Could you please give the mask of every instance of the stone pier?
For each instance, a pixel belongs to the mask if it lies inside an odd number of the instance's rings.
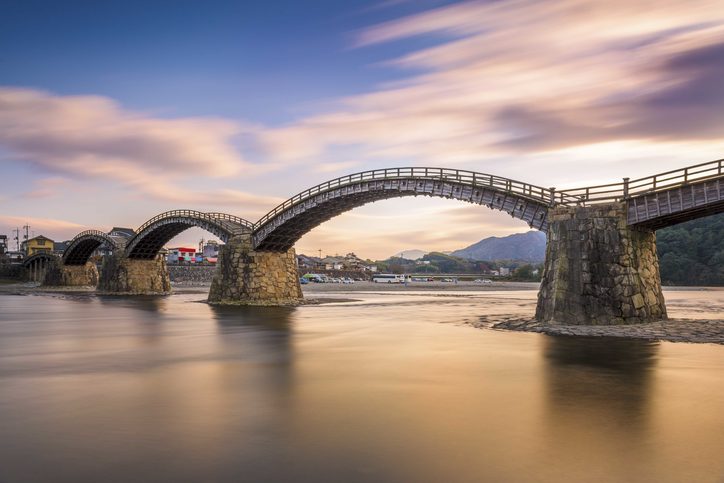
[[[149,260],[128,258],[123,254],[115,254],[104,257],[98,288],[99,292],[118,294],[163,294],[170,293],[171,289],[170,280],[165,258],[159,254],[153,259]]]
[[[295,305],[300,303],[303,299],[297,268],[295,250],[292,248],[285,252],[253,251],[250,234],[232,237],[221,249],[218,258],[216,271],[211,285],[208,301],[215,304],[244,305]]]
[[[627,226],[626,203],[613,203],[588,207],[560,206],[550,208],[548,216],[549,229],[545,268],[537,305],[536,318],[541,323],[575,325],[604,325],[641,323],[666,319],[666,309],[661,287],[655,233],[651,230]]]
[[[99,279],[99,273],[95,264],[89,261],[83,265],[64,265],[61,261],[58,264],[47,272],[44,283],[45,285],[56,286],[89,286],[94,287],[98,285]]]

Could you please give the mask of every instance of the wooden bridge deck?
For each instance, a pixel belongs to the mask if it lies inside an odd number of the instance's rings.
[[[645,226],[655,229],[712,214],[724,212],[724,179],[715,179],[681,186],[628,199],[628,224]]]

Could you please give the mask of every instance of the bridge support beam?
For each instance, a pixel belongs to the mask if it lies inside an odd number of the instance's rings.
[[[86,286],[97,287],[99,280],[99,273],[95,264],[96,263],[88,262],[83,265],[64,265],[61,261],[56,266],[51,268],[47,273],[45,277],[44,284],[54,286]]]
[[[132,294],[136,295],[151,294],[166,294],[171,292],[170,278],[165,259],[162,255],[158,255],[152,260],[127,258],[124,254],[115,254],[104,257],[98,287],[99,292],[115,294]]]
[[[587,207],[562,206],[550,208],[548,216],[548,241],[545,268],[537,305],[536,317],[539,322],[555,324],[597,325],[630,324],[656,321],[666,318],[666,308],[661,288],[658,259],[656,250],[655,233],[651,230],[628,226],[625,202]]]
[[[250,233],[233,237],[220,249],[216,271],[211,285],[208,301],[215,304],[242,305],[295,305],[300,303],[303,299],[298,273],[295,252],[293,248],[284,252],[258,251],[253,250]]]

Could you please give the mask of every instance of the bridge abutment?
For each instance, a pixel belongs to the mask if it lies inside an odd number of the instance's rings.
[[[104,258],[98,285],[98,292],[118,294],[165,294],[171,291],[170,279],[165,259],[161,254],[150,260],[129,258],[123,254],[112,254]]]
[[[45,278],[44,284],[54,286],[72,286],[76,287],[85,286],[89,286],[94,287],[98,285],[99,279],[99,273],[95,263],[87,262],[83,265],[66,265],[60,262],[56,266],[49,270]]]
[[[627,224],[626,203],[612,203],[587,207],[561,206],[550,208],[548,216],[548,239],[545,268],[539,295],[536,316],[537,320],[544,323],[580,325],[606,325],[650,322],[666,318],[666,309],[661,287],[655,235],[653,230],[632,227]]]
[[[257,251],[253,248],[250,234],[233,236],[220,250],[216,271],[209,293],[208,302],[216,304],[243,305],[297,305],[303,300],[296,262],[296,256],[293,248],[283,252],[265,251]]]

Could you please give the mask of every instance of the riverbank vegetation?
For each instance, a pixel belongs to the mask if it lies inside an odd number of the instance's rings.
[[[657,244],[662,282],[668,285],[724,286],[724,214],[719,214],[683,223],[657,231]]]

